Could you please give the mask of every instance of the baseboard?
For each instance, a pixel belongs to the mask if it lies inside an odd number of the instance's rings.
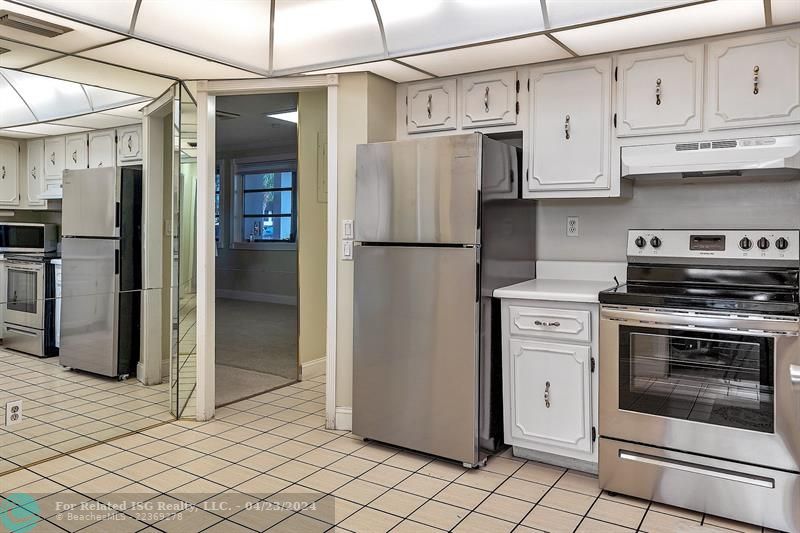
[[[137,362],[136,372],[137,380],[147,386],[160,384],[169,381],[169,360],[163,360],[161,367],[161,381],[154,383],[150,383],[141,378],[146,375],[144,365],[142,361]]]
[[[272,303],[296,306],[298,297],[294,296],[273,294],[244,291],[218,289],[214,292],[217,298],[224,298],[240,300]]]
[[[335,421],[336,419],[336,430],[348,431],[352,430],[352,407],[337,407],[336,410]]]
[[[326,358],[325,356],[301,364],[301,368],[300,379],[301,381],[324,375],[326,371]]]

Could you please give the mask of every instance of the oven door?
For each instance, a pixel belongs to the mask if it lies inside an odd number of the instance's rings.
[[[600,434],[605,437],[777,468],[800,471],[800,340],[797,320],[748,318],[604,307],[601,312],[600,348]]]
[[[38,263],[18,263],[6,260],[5,264],[6,274],[6,305],[4,317],[4,322],[11,324],[37,329],[44,329],[44,264]]]

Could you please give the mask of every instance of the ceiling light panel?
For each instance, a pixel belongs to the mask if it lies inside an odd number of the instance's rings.
[[[295,70],[303,68],[378,58],[385,54],[379,27],[371,0],[276,0],[275,9],[273,55],[273,67],[275,71]]]
[[[399,83],[431,78],[430,76],[408,67],[394,61],[387,60],[385,61],[373,62],[308,72],[307,75],[319,75],[337,73],[362,72],[370,72]]]
[[[579,55],[584,55],[646,46],[702,37],[763,27],[764,21],[763,0],[718,0],[713,2],[696,5],[589,26],[553,33],[555,37]]]
[[[385,30],[387,43],[390,54],[403,54],[419,52],[536,32],[544,29],[540,3],[533,0],[494,0],[490,2],[483,0],[376,0]]]
[[[22,138],[20,139],[33,138],[37,137],[40,135],[30,133],[20,132],[9,129],[0,129],[0,137],[13,138]]]
[[[270,0],[142,0],[135,30],[135,35],[174,47],[250,68],[264,71],[268,69],[269,26]]]
[[[3,102],[0,106],[0,127],[5,127],[17,124],[23,124],[36,122],[36,118],[29,109],[14,89],[2,75],[0,75],[0,102]]]
[[[81,20],[119,31],[128,32],[136,0],[106,0],[102,1],[92,0],[25,0],[24,3],[54,13],[63,14]]]
[[[249,72],[201,58],[141,41],[131,39],[123,42],[115,43],[78,54],[87,58],[99,60],[156,74],[186,79],[252,78],[258,76]]]
[[[572,56],[547,37],[542,35],[471,47],[404,58],[404,62],[439,76],[444,76],[510,66],[567,58]]]
[[[42,136],[49,135],[60,135],[84,132],[84,131],[88,131],[88,128],[83,128],[47,123],[39,123],[41,124],[36,124],[11,128],[14,131]]]
[[[141,109],[147,105],[147,103],[138,103],[113,109],[104,111],[103,114],[137,119],[140,120],[142,119],[142,114]]]
[[[35,9],[8,2],[4,0],[0,0],[0,10],[5,10],[24,15],[46,22],[70,28],[72,30],[56,37],[49,38],[41,35],[4,26],[0,26],[0,38],[7,38],[33,45],[63,52],[72,52],[116,40],[120,38],[118,34],[74,21]],[[61,3],[66,6],[73,2],[65,0]]]
[[[800,22],[800,1],[796,0],[771,0],[772,23],[776,25],[796,22]]]
[[[104,87],[154,97],[158,96],[166,90],[175,81],[170,79],[143,73],[82,58],[71,56],[66,56],[25,70],[30,72],[91,85],[100,85]],[[2,62],[2,56],[0,56],[0,65]]]
[[[84,89],[94,111],[101,111],[107,109],[119,107],[139,102],[143,102],[149,100],[149,98],[134,94],[91,86],[84,86]]]
[[[92,113],[92,114],[75,117],[52,122],[52,124],[94,129],[103,129],[123,126],[135,123],[140,122],[141,118],[137,120],[133,118],[117,116],[103,113]]]
[[[52,52],[39,48],[7,41],[0,39],[0,48],[10,50],[0,55],[0,67],[19,69],[37,63],[58,57],[62,54],[56,52]]]
[[[608,19],[693,3],[698,0],[649,0],[645,1],[617,0],[546,0],[546,5],[550,27],[555,28],[595,21]]]
[[[88,100],[80,84],[7,69],[0,69],[0,72],[5,78],[16,90],[40,121],[87,113],[92,111]]]

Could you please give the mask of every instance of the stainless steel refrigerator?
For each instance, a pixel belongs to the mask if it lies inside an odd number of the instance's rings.
[[[125,377],[134,372],[139,358],[141,283],[141,254],[142,170],[137,166],[64,171],[63,178],[62,223],[62,288],[60,365],[112,377]]]
[[[491,295],[495,288],[535,277],[534,246],[535,202],[521,199],[521,149],[477,133],[357,146],[354,311],[353,433],[363,437],[447,458],[473,466],[503,446],[502,399],[499,303]]]

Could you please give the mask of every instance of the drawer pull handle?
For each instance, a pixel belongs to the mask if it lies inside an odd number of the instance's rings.
[[[656,105],[661,105],[661,85],[662,81],[659,77],[656,81]]]
[[[432,94],[429,94],[427,98],[427,115],[428,119],[432,119]]]
[[[753,69],[753,84],[754,82],[753,94],[758,95],[759,93],[759,86],[758,88],[759,80],[759,72],[760,70],[758,65],[756,65]]]
[[[566,115],[565,119],[564,128],[565,138],[566,140],[570,140],[570,115]]]
[[[792,384],[800,385],[800,365],[795,365],[793,363],[790,367],[790,380]]]
[[[658,467],[671,469],[723,479],[729,481],[737,482],[771,489],[775,488],[775,479],[751,475],[718,468],[679,460],[675,459],[665,458],[634,452],[619,450],[618,455],[620,459],[635,462],[653,465]]]
[[[557,321],[551,322],[545,322],[538,320],[537,320],[533,323],[537,326],[550,327],[560,327],[561,323]]]
[[[546,407],[546,408],[550,408],[550,383],[551,382],[547,381],[545,386],[544,399]]]
[[[488,86],[485,88],[484,101],[484,106],[485,112],[489,113],[489,97],[490,89]]]

